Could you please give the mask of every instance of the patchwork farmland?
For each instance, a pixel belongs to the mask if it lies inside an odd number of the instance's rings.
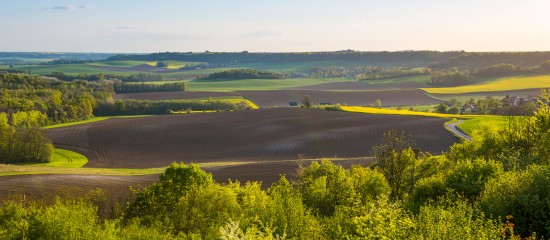
[[[399,90],[377,91],[328,91],[306,90],[285,90],[263,91],[238,91],[238,93],[249,99],[261,107],[288,107],[290,102],[300,102],[304,95],[309,95],[315,103],[320,103],[352,105],[373,105],[376,100],[380,100],[383,106],[421,105],[437,104],[444,101],[430,97],[421,91],[417,90]]]

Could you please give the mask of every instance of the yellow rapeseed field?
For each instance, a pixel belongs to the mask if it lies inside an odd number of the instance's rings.
[[[450,118],[458,118],[477,117],[474,115],[462,115],[446,114],[427,112],[422,112],[405,110],[385,109],[376,108],[370,107],[348,106],[341,106],[341,109],[345,111],[351,112],[371,114],[379,114],[400,115],[423,116],[429,117]]]

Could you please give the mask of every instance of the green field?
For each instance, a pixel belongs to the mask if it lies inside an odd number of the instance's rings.
[[[105,72],[104,70],[83,64],[57,64],[55,65],[14,65],[14,69],[18,70],[27,71],[31,71],[32,74],[50,74],[53,72],[63,72],[67,74],[78,74],[82,73],[91,74],[96,74],[100,73]]]
[[[83,155],[73,151],[62,149],[55,148],[52,154],[51,159],[49,163],[45,163],[29,164],[27,165],[34,166],[54,167],[75,168],[80,168],[84,166],[89,160]]]
[[[510,117],[506,116],[482,116],[484,115],[472,118],[470,118],[465,120],[457,126],[461,129],[461,130],[468,134],[470,134],[482,124],[488,124],[493,126],[497,129],[501,129],[505,127],[509,122],[511,120]],[[516,117],[514,118],[526,119],[529,117]]]
[[[307,78],[297,78],[293,79],[254,79],[232,80],[228,81],[220,80],[196,81],[188,81],[188,87],[190,91],[226,91],[249,90],[275,90],[284,88],[304,86],[318,84],[336,82],[342,82],[355,81],[350,78],[325,78],[321,79]]]
[[[309,73],[312,69],[316,68],[331,67],[345,67],[368,66],[395,66],[395,62],[381,62],[379,61],[373,62],[355,61],[345,60],[323,60],[319,61],[304,61],[292,62],[258,63],[252,63],[242,64],[238,67],[251,68],[261,70],[265,70],[283,72],[292,72],[305,74]],[[409,66],[424,66],[430,63],[419,61],[411,61],[400,63]]]
[[[150,62],[148,61],[102,61],[98,62],[95,62],[87,64],[88,65],[95,66],[114,67],[131,67],[146,64]]]
[[[480,92],[490,92],[503,91],[518,90],[527,89],[550,88],[550,75],[541,75],[539,76],[532,76],[510,77],[500,78],[486,82],[470,85],[456,87],[434,88],[423,88],[422,90],[432,94],[458,94]]]
[[[417,76],[413,76],[401,77],[385,79],[365,80],[361,81],[363,82],[367,82],[370,84],[380,84],[397,83],[410,82],[425,83],[429,80],[430,76],[428,75],[421,75]]]

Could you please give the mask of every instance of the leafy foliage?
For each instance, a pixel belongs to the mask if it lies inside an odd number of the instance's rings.
[[[213,73],[205,77],[200,78],[200,80],[221,80],[219,79],[227,80],[250,79],[282,79],[287,77],[284,74],[272,72],[261,71],[253,69],[232,69],[230,70]]]
[[[550,236],[550,168],[547,164],[546,166],[532,166],[525,170],[507,172],[496,178],[489,181],[480,198],[480,206],[488,215],[499,216],[503,222],[506,216],[510,215],[515,226],[516,232],[523,236],[527,236],[533,233],[543,238]]]

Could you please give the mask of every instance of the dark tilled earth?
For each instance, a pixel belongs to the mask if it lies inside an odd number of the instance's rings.
[[[86,124],[46,130],[44,134],[51,139],[56,147],[74,150],[87,156],[90,160],[86,167],[142,168],[167,166],[172,162],[255,162],[281,160],[295,160],[299,153],[310,159],[328,157],[352,158],[369,156],[373,147],[380,144],[383,134],[389,130],[394,129],[408,133],[421,149],[434,153],[440,153],[457,141],[456,136],[444,129],[444,119],[408,116],[374,115],[340,112],[333,112],[315,109],[280,108],[230,112],[152,116],[148,117],[112,119]]]
[[[109,199],[109,201],[123,203],[132,197],[130,187],[137,189],[151,184],[158,181],[158,175],[132,176],[110,176],[88,175],[21,175],[19,176],[8,176],[0,178],[0,201],[9,199],[15,195],[24,195],[29,199],[50,199],[54,196],[75,190],[83,193],[97,189],[101,189]],[[216,182],[221,183],[226,183],[230,180],[233,181],[237,180],[243,184],[249,181],[255,181],[262,182],[262,188],[267,188],[280,179],[280,174],[284,175],[291,180],[296,178],[296,170],[299,164],[295,161],[285,161],[281,162],[262,162],[225,167],[205,168],[205,171],[212,174]],[[334,162],[341,165],[345,168],[349,168],[352,164],[361,165],[367,165],[371,163],[371,159],[355,159],[353,160],[340,160]],[[303,161],[306,167],[311,161]]]

